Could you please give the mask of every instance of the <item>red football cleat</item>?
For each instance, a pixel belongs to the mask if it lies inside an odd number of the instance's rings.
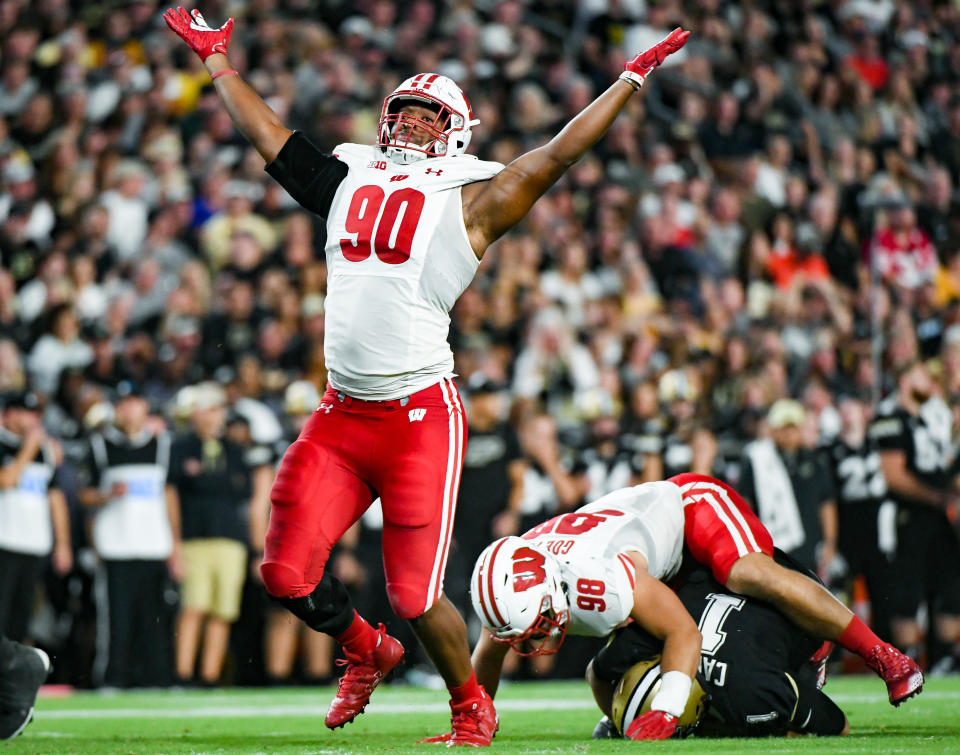
[[[815,669],[816,675],[816,685],[818,690],[822,689],[826,682],[827,670],[827,661],[836,644],[830,641],[825,641],[816,652],[812,655],[808,661],[808,665]]]
[[[459,704],[450,703],[452,714],[452,732],[418,740],[418,744],[436,744],[445,743],[448,747],[459,746],[486,747],[490,746],[499,726],[497,713],[489,696],[483,691],[481,697],[471,699]]]
[[[873,647],[866,658],[867,665],[875,671],[887,684],[889,700],[892,705],[898,706],[905,700],[921,692],[924,682],[923,672],[915,661],[888,643]]]
[[[380,624],[377,630],[379,637],[377,646],[366,656],[355,656],[345,651],[346,661],[337,662],[348,667],[339,682],[337,695],[332,701],[325,718],[325,725],[332,729],[343,726],[351,722],[364,711],[372,693],[379,684],[402,660],[404,653],[404,648],[398,640],[386,633],[384,625]]]
[[[445,734],[436,735],[431,737],[427,737],[417,741],[417,744],[438,744],[449,743],[452,737],[452,733],[443,733]]]

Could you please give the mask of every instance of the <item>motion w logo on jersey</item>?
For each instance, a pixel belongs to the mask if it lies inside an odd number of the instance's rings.
[[[415,408],[408,411],[408,418],[410,423],[419,422],[423,420],[426,414],[427,410],[426,408]]]

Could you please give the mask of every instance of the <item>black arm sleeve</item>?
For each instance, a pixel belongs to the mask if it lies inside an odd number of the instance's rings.
[[[742,497],[748,504],[755,513],[757,509],[756,500],[756,488],[752,466],[752,464],[748,456],[744,456],[742,462],[741,471],[741,475],[736,488]]]
[[[82,487],[99,487],[101,479],[101,470],[97,462],[92,446],[88,440],[83,461],[79,469]]]
[[[347,165],[331,155],[324,153],[300,132],[294,132],[286,142],[275,159],[265,166],[265,171],[272,177],[304,208],[322,217],[326,218],[338,187],[347,174],[348,169]]]

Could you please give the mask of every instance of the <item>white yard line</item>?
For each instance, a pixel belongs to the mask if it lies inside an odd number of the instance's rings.
[[[95,708],[59,710],[37,710],[37,720],[102,719],[122,719],[148,717],[156,719],[307,717],[320,715],[326,707],[326,701],[311,705],[205,705],[203,700],[196,700],[187,708]],[[497,709],[502,712],[556,711],[592,710],[596,705],[590,700],[535,699],[531,700],[502,700],[497,702]],[[445,713],[449,711],[448,703],[439,701],[408,703],[371,703],[367,713],[398,715],[417,713]],[[830,689],[825,692],[838,704],[886,704],[886,697],[880,691],[871,695],[841,693],[830,695]],[[930,691],[922,694],[919,700],[960,700],[960,691]]]
[[[40,710],[37,714],[38,720],[73,719],[156,718],[248,718],[316,716],[324,712],[326,704],[314,705],[300,705],[214,706],[206,707],[199,701],[190,708],[155,709],[133,708],[54,710]],[[588,710],[595,707],[595,703],[587,700],[555,700],[544,699],[502,701],[497,704],[498,711]],[[449,713],[449,705],[445,702],[429,703],[372,703],[366,712],[378,714],[444,713]]]

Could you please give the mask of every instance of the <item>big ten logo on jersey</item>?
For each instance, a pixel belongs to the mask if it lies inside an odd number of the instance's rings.
[[[513,557],[513,586],[514,592],[523,592],[534,586],[541,584],[546,580],[545,559],[541,553],[531,548],[524,547],[517,550]]]
[[[698,669],[706,681],[717,686],[724,686],[728,667],[728,663],[718,660],[714,657],[727,640],[727,634],[723,628],[725,623],[733,611],[741,611],[745,604],[744,599],[724,594],[709,593],[707,605],[701,616],[699,627],[702,636],[701,653]]]
[[[369,162],[366,167],[369,169],[386,170],[387,166],[387,162],[383,160],[375,160]]]

